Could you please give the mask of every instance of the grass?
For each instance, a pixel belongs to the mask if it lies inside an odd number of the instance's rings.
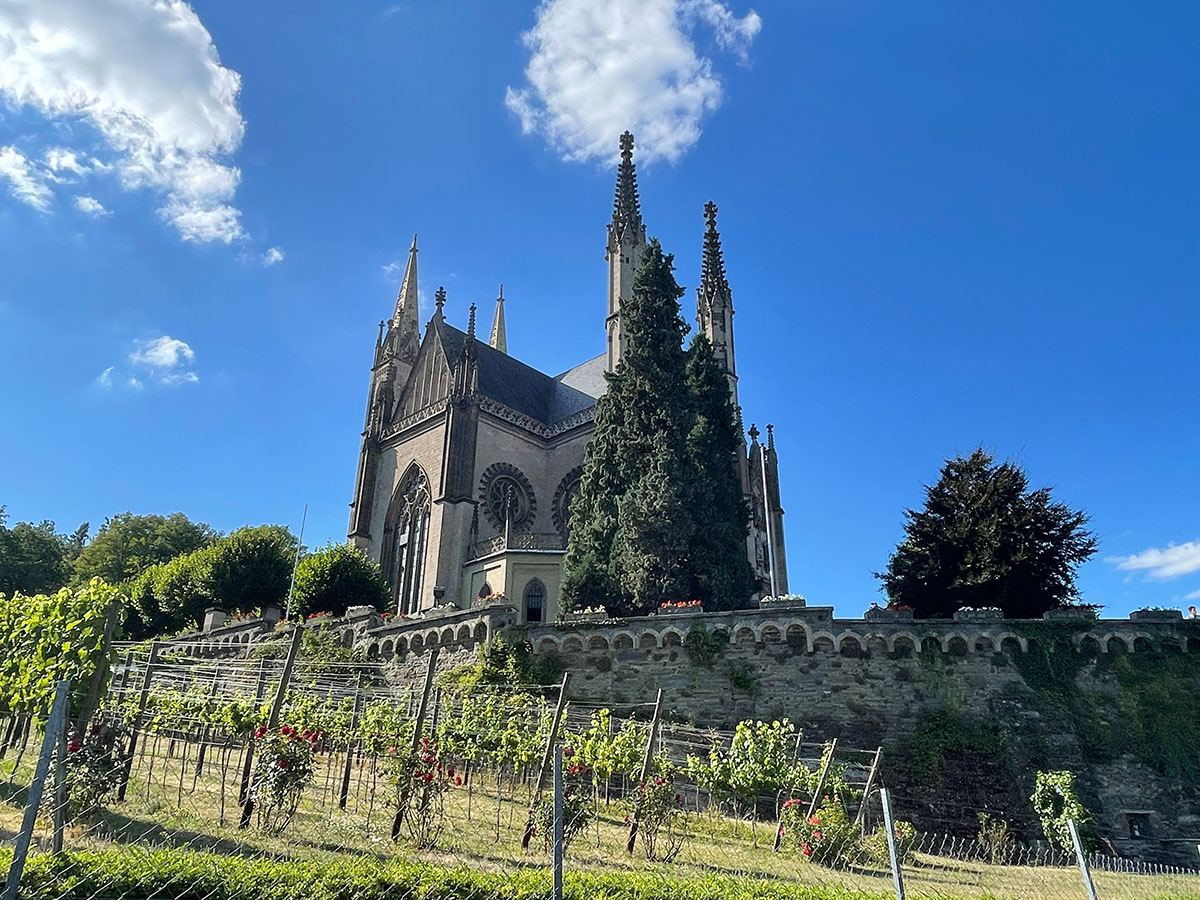
[[[353,767],[347,810],[340,810],[336,800],[344,763],[343,756],[323,757],[298,813],[282,837],[238,828],[237,796],[240,761],[238,751],[210,748],[203,775],[195,778],[195,746],[168,757],[168,740],[151,738],[135,764],[127,800],[67,830],[65,863],[38,856],[27,871],[25,898],[198,898],[351,897],[362,900],[397,892],[403,897],[548,897],[548,856],[539,837],[521,850],[529,799],[527,788],[506,778],[498,795],[494,772],[474,776],[471,789],[455,787],[445,795],[444,827],[434,850],[419,852],[389,838],[392,815],[386,781],[366,763]],[[691,816],[690,837],[675,863],[663,864],[625,853],[624,807],[600,804],[597,819],[571,843],[566,861],[568,895],[613,900],[671,898],[860,898],[893,896],[890,872],[861,865],[835,870],[772,850],[775,824],[741,821],[712,811]],[[990,865],[919,853],[904,869],[910,898],[1085,898],[1079,872],[1072,867]],[[1200,897],[1200,877],[1176,875],[1146,876],[1095,872],[1101,897],[1165,900]],[[27,758],[7,791],[0,781],[0,798],[13,795],[0,809],[0,834],[10,841],[20,822],[20,786],[28,781],[33,762]],[[246,890],[248,872],[280,885],[274,894]],[[179,893],[161,880],[170,872],[182,883],[200,885]],[[44,851],[49,837],[43,822],[36,837]],[[167,856],[147,856],[149,846]],[[116,887],[97,888],[108,877]]]

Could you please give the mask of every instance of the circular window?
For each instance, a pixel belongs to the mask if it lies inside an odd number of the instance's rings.
[[[481,499],[484,513],[490,522],[501,532],[510,523],[514,530],[526,530],[532,526],[536,513],[536,502],[531,484],[520,470],[508,463],[495,463],[486,470],[481,479]]]

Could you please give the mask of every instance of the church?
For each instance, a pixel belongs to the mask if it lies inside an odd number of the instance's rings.
[[[422,332],[418,317],[418,247],[414,237],[393,314],[378,330],[348,535],[349,541],[379,562],[391,589],[394,615],[410,615],[445,605],[467,608],[480,601],[501,599],[518,609],[523,622],[550,622],[558,617],[562,566],[570,527],[571,502],[577,491],[598,402],[620,360],[623,340],[621,306],[628,300],[646,239],[633,156],[633,135],[622,134],[614,206],[606,237],[607,293],[604,352],[557,375],[547,375],[508,355],[502,290],[486,340],[477,333],[476,308],[472,303],[465,332],[445,321],[445,288],[437,288],[434,313]],[[747,552],[761,596],[787,593],[787,572],[775,442],[770,424],[764,443],[753,424],[735,462],[752,513],[747,532]],[[733,332],[733,305],[716,224],[717,207],[705,205],[696,318],[697,329],[708,336],[727,373],[733,404],[739,414]]]

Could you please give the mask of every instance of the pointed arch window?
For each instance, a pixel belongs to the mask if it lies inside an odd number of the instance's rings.
[[[427,478],[422,470],[414,463],[403,477],[390,505],[384,538],[384,571],[391,588],[396,612],[403,615],[420,610],[420,595],[424,572],[430,520],[430,496]]]
[[[523,601],[526,622],[533,623],[543,622],[545,618],[546,589],[540,579],[534,578],[525,586]]]

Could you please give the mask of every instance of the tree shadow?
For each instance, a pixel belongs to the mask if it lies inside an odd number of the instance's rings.
[[[95,836],[118,844],[145,845],[161,848],[178,848],[246,858],[260,858],[264,855],[261,848],[249,843],[229,839],[187,829],[168,829],[156,823],[128,816],[116,811],[105,810],[98,818],[91,833]]]

